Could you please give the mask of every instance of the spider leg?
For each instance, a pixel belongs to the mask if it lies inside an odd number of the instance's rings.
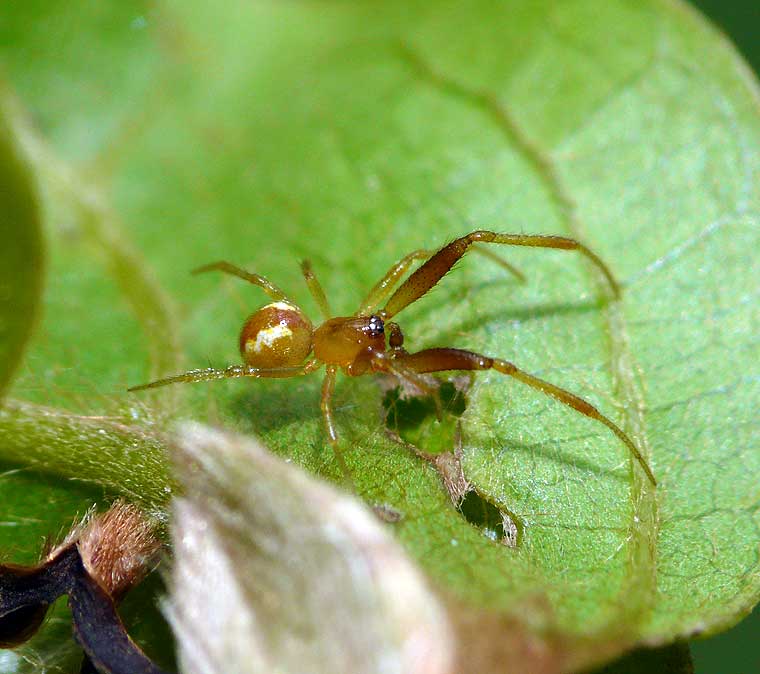
[[[419,249],[410,253],[396,262],[386,273],[372,288],[364,299],[355,315],[360,316],[367,315],[373,308],[381,303],[399,280],[408,270],[415,261],[426,259],[431,256],[434,252],[424,249]]]
[[[145,384],[131,387],[127,390],[131,392],[178,383],[188,383],[233,378],[247,377],[260,378],[285,378],[309,374],[320,367],[321,363],[315,359],[301,366],[265,369],[250,367],[246,365],[235,365],[222,369],[206,368],[192,370],[182,374],[164,378]]]
[[[326,366],[326,374],[323,383],[321,397],[321,409],[328,439],[331,445],[336,446],[338,442],[338,436],[335,426],[332,408],[332,396],[334,391],[336,379],[337,367],[333,365]]]
[[[338,367],[334,365],[328,365],[326,368],[326,374],[323,382],[320,405],[323,417],[326,433],[336,459],[344,478],[346,485],[350,491],[356,492],[356,488],[353,476],[345,460],[342,449],[340,448],[339,439],[335,425],[332,407],[332,396],[334,392]]]
[[[315,300],[326,320],[332,316],[327,298],[322,287],[313,271],[309,260],[303,260],[301,264],[301,269],[305,280],[310,292]]]
[[[643,455],[625,432],[595,407],[575,394],[534,376],[520,369],[512,363],[504,360],[481,355],[473,352],[451,348],[433,348],[410,354],[405,354],[397,357],[407,369],[420,373],[451,370],[482,370],[493,369],[514,378],[543,393],[552,397],[582,414],[600,422],[609,428],[627,447],[638,462],[652,484],[656,486],[656,478]]]
[[[424,295],[439,281],[470,248],[476,242],[494,243],[519,246],[549,248],[579,251],[592,261],[604,275],[610,286],[614,297],[620,297],[620,288],[606,264],[592,251],[581,243],[573,239],[559,236],[508,234],[500,234],[492,231],[481,230],[470,233],[451,242],[436,252],[421,266],[413,272],[391,297],[383,310],[378,313],[383,320],[387,320]]]
[[[415,261],[428,259],[434,255],[436,251],[425,249],[419,249],[410,253],[396,262],[386,273],[381,280],[376,283],[365,298],[355,315],[360,316],[367,315],[375,307],[381,304],[399,281]],[[473,250],[487,257],[501,266],[522,281],[525,281],[525,276],[515,267],[493,252],[484,248],[474,247]]]
[[[226,261],[217,261],[192,270],[191,274],[198,274],[210,271],[220,271],[235,276],[260,287],[271,297],[276,301],[285,301],[294,304],[286,295],[285,293],[263,276],[253,273],[248,272]]]

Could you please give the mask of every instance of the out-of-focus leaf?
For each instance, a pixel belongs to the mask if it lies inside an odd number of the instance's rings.
[[[38,311],[43,275],[43,247],[41,229],[40,208],[34,178],[14,136],[2,98],[2,82],[0,82],[0,400],[18,364]]]

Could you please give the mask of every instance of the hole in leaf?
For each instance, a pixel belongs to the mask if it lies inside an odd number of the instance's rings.
[[[440,382],[439,395],[444,416],[439,421],[434,399],[415,390],[406,390],[395,380],[389,380],[391,388],[387,389],[383,402],[387,427],[394,437],[435,468],[439,475],[443,486],[457,510],[469,524],[478,528],[487,538],[511,548],[517,547],[521,541],[523,524],[514,514],[496,505],[477,491],[467,480],[461,465],[461,428],[460,419],[466,408],[466,393],[472,380],[468,374],[448,381]]]
[[[466,377],[440,383],[439,394],[442,411],[442,419],[438,419],[435,401],[430,395],[420,395],[420,391],[408,391],[399,386],[397,380],[393,380],[393,388],[386,392],[383,402],[387,429],[402,441],[430,454],[436,454],[449,451],[455,442],[459,420],[466,408],[465,391],[471,379]],[[431,378],[431,384],[438,386],[439,381]]]
[[[404,438],[405,432],[418,428],[422,423],[431,418],[436,420],[436,407],[433,398],[429,396],[409,395],[405,394],[400,387],[397,386],[387,392],[383,401],[383,405],[386,412],[386,424]],[[459,418],[466,409],[466,403],[464,391],[453,382],[442,382],[439,388],[439,395],[444,412]]]
[[[463,497],[457,509],[470,524],[476,527],[488,538],[512,548],[518,547],[522,533],[522,524],[513,514],[499,508],[480,494],[474,489],[470,489]]]

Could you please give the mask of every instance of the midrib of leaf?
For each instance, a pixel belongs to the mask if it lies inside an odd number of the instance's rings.
[[[0,93],[6,101],[8,116],[21,146],[42,184],[46,219],[51,222],[55,203],[62,203],[70,208],[82,233],[99,255],[108,271],[116,282],[142,328],[148,350],[149,374],[151,379],[179,370],[183,359],[180,328],[171,298],[151,273],[146,261],[130,243],[123,232],[120,220],[110,205],[108,198],[100,186],[85,179],[82,173],[59,158],[31,125],[21,105],[4,87]],[[155,405],[164,405],[168,411],[175,408],[178,391],[170,390]]]
[[[578,216],[575,202],[565,188],[550,154],[518,124],[513,114],[489,91],[475,89],[438,71],[410,46],[402,43],[399,50],[401,57],[420,80],[483,112],[503,134],[507,142],[517,150],[533,169],[556,207],[560,219],[573,237],[584,241],[584,228]],[[621,621],[618,614],[606,628],[609,634],[630,634],[630,624],[641,622],[653,604],[657,586],[656,551],[658,516],[656,493],[650,486],[645,475],[634,464],[631,489],[632,515],[627,534],[629,575],[618,596],[625,600],[619,603],[628,618]],[[624,428],[648,462],[651,454],[646,432],[644,398],[635,378],[636,367],[628,336],[622,300],[609,300],[603,312],[610,343],[610,362],[618,405],[624,412]],[[610,294],[602,273],[594,273],[594,282],[603,296]]]

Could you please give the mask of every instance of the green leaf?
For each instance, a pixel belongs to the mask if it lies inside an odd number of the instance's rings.
[[[237,363],[236,340],[241,321],[266,298],[236,279],[187,276],[193,267],[221,258],[266,275],[318,317],[298,271],[298,258],[310,257],[337,315],[349,313],[392,262],[417,247],[433,248],[471,229],[551,233],[581,238],[608,263],[625,288],[622,302],[611,302],[594,269],[572,252],[500,249],[528,277],[522,285],[494,264],[471,256],[432,293],[398,316],[410,349],[449,344],[505,358],[588,399],[625,428],[648,457],[660,484],[653,491],[625,449],[607,429],[497,373],[481,373],[467,390],[460,437],[463,474],[483,500],[509,516],[521,534],[515,549],[494,541],[455,508],[432,462],[385,436],[382,391],[371,377],[339,381],[335,408],[346,460],[362,498],[403,515],[393,529],[444,598],[461,639],[472,639],[484,663],[511,662],[557,672],[592,666],[642,642],[656,644],[728,627],[758,601],[758,438],[755,419],[760,390],[757,293],[759,115],[757,86],[729,44],[684,5],[666,0],[597,2],[284,3],[239,1],[220,11],[203,2],[124,3],[105,9],[79,3],[26,5],[12,12],[0,43],[9,78],[38,125],[18,131],[45,184],[53,245],[46,317],[12,395],[37,407],[78,417],[108,417],[138,441],[131,452],[105,454],[98,467],[96,441],[78,462],[71,434],[34,457],[51,472],[120,488],[107,475],[127,474],[160,507],[165,478],[158,436],[176,418],[196,417],[259,436],[274,451],[339,482],[342,472],[323,435],[319,409],[320,377],[266,382],[231,381],[126,395],[125,387],[186,368]],[[456,456],[457,423],[425,421],[412,436],[430,450]],[[23,438],[6,458],[23,461]],[[108,426],[102,446],[115,444]]]

